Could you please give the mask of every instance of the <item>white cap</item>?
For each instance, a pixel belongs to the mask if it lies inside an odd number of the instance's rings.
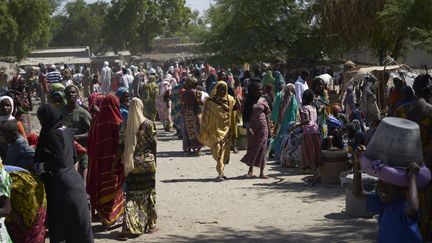
[[[56,67],[53,63],[50,67],[52,69],[56,69]]]
[[[156,72],[154,68],[152,68],[149,70],[149,74],[152,75],[156,74]]]
[[[108,61],[104,61],[104,66],[109,66],[109,62]]]

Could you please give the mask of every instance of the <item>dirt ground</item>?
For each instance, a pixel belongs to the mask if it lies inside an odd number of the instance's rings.
[[[313,187],[305,186],[302,180],[305,176],[296,169],[282,168],[273,161],[267,162],[266,173],[271,179],[246,178],[247,166],[240,161],[245,151],[231,155],[231,163],[225,167],[225,173],[229,180],[222,182],[216,182],[215,163],[208,149],[203,150],[205,154],[199,157],[186,156],[182,150],[182,142],[168,133],[163,132],[159,124],[158,135],[157,202],[158,219],[157,224],[159,231],[154,234],[147,234],[135,239],[131,239],[127,242],[375,242],[377,223],[375,219],[352,218],[344,213],[345,201],[344,189],[339,185],[328,185],[320,184]],[[105,232],[99,223],[93,223],[95,242],[118,242],[117,237],[120,227]],[[32,129],[38,131],[40,127],[33,111]],[[257,167],[255,174],[259,172]]]
[[[151,235],[144,235],[139,238],[130,240],[130,242],[374,242],[377,224],[375,219],[359,219],[348,216],[344,213],[345,202],[344,189],[339,185],[318,185],[314,187],[304,186],[302,179],[305,175],[299,174],[297,169],[282,168],[270,160],[265,172],[272,178],[265,180],[257,178],[250,179],[245,177],[248,167],[239,161],[246,151],[232,155],[230,164],[224,169],[229,180],[222,182],[215,182],[216,173],[215,164],[208,150],[203,150],[206,154],[199,157],[188,157],[181,151],[182,145],[181,141],[158,129],[157,207],[159,219],[157,225],[160,231]],[[118,229],[107,232],[101,232],[99,223],[94,225],[94,234],[97,242],[115,242]]]

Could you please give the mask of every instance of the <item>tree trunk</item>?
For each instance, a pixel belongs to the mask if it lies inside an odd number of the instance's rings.
[[[385,47],[381,47],[378,51],[379,65],[382,66],[384,65],[384,62],[386,58],[386,51]]]
[[[393,59],[397,60],[401,54],[402,48],[403,48],[403,44],[405,39],[405,35],[404,33],[400,35],[399,36],[397,39],[393,50],[391,56]]]

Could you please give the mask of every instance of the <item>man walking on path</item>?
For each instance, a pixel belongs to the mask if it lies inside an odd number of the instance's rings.
[[[101,75],[102,86],[102,90],[104,94],[108,94],[111,90],[111,85],[112,71],[110,67],[109,68],[109,64],[106,60],[104,63],[104,67],[102,68]]]

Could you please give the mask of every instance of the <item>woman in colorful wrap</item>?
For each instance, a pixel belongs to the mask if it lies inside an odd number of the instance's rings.
[[[265,74],[262,80],[262,82],[263,88],[267,88],[267,86],[271,86],[272,88],[273,93],[277,93],[275,91],[275,79],[271,70],[268,70]]]
[[[183,117],[181,113],[181,98],[185,90],[184,86],[184,82],[180,81],[172,90],[171,100],[172,102],[172,109],[171,114],[173,119],[173,123],[175,128],[177,132],[176,134],[180,140],[183,138],[184,129],[183,124]]]
[[[136,237],[144,233],[150,233],[156,230],[155,226],[157,217],[156,208],[156,192],[155,188],[156,164],[156,128],[154,122],[148,119],[143,116],[143,102],[138,98],[133,98],[130,104],[129,117],[126,126],[122,126],[120,134],[120,143],[118,155],[113,165],[112,176],[114,173],[114,169],[120,160],[124,167],[124,175],[126,176],[125,191],[126,196],[125,209],[125,217],[122,228],[121,234],[121,238]]]
[[[10,176],[6,171],[3,166],[4,165],[0,164],[0,242],[8,243],[12,243],[12,241],[7,229],[5,225],[5,218],[8,217],[14,213],[12,213],[11,202],[11,188],[12,180]]]
[[[156,99],[158,92],[158,86],[156,83],[156,76],[152,75],[150,75],[148,82],[144,84],[142,88],[140,89],[139,90],[139,95],[143,103],[144,107],[144,116],[154,122],[156,119],[157,112],[156,109]]]
[[[297,102],[294,95],[295,91],[295,86],[292,84],[288,84],[283,87],[282,91],[277,94],[275,104],[274,104],[271,117],[274,124],[274,140],[273,145],[275,158],[279,159],[281,154],[282,148],[282,139],[288,132],[288,127],[291,122],[296,122],[297,118],[298,108]]]
[[[252,82],[248,88],[248,95],[245,102],[243,114],[243,123],[247,130],[247,134],[248,146],[246,155],[240,160],[249,166],[248,177],[253,177],[253,167],[260,167],[260,173],[259,177],[266,180],[268,177],[264,175],[264,168],[266,163],[267,147],[270,131],[268,116],[271,112],[267,102],[262,96],[262,87],[260,83]]]
[[[412,88],[414,89],[416,97],[414,101],[408,103],[397,108],[395,112],[396,117],[404,118],[416,122],[420,127],[420,133],[422,145],[424,162],[430,171],[432,168],[432,106],[430,102],[432,101],[432,77],[426,74],[424,75],[420,75],[415,78]],[[419,207],[421,217],[419,224],[420,230],[422,234],[423,240],[428,241],[432,240],[432,184],[430,184],[419,190],[420,209]]]
[[[118,98],[112,95],[107,95],[101,102],[100,111],[95,117],[92,123],[89,133],[89,144],[88,148],[89,160],[87,183],[87,191],[90,197],[93,213],[96,210],[101,221],[104,226],[111,226],[115,224],[124,211],[123,205],[124,201],[122,186],[124,181],[123,165],[117,162],[114,175],[110,175],[119,142],[119,135],[120,127],[123,121],[120,111],[120,104]]]
[[[275,71],[274,74],[275,82],[274,80],[275,86],[275,93],[277,93],[281,92],[285,85],[285,81],[281,73],[279,72],[281,71]]]
[[[319,167],[321,163],[321,143],[320,132],[319,127],[317,121],[317,110],[313,104],[315,93],[310,89],[304,91],[302,98],[302,107],[300,108],[300,112],[301,122],[294,125],[290,128],[290,132],[293,131],[299,127],[303,127],[303,132],[301,140],[302,158],[301,169],[311,169],[314,175],[309,182],[312,186],[321,181]]]
[[[119,99],[120,103],[120,112],[122,117],[124,121],[127,121],[128,115],[129,98],[130,96],[129,91],[128,89],[124,87],[119,87],[116,93],[116,95]]]
[[[6,226],[13,242],[34,243],[41,243],[45,242],[45,237],[46,229],[45,225],[46,213],[46,208],[47,204],[44,186],[41,180],[34,174],[22,168],[13,166],[5,166],[5,169],[9,174],[12,179],[11,192],[11,200],[12,212],[6,219]]]
[[[181,112],[183,116],[184,122],[184,126],[185,134],[183,134],[183,150],[187,152],[192,152],[198,156],[203,145],[199,142],[198,138],[200,131],[200,124],[202,112],[201,107],[203,104],[202,99],[202,92],[196,89],[198,83],[197,79],[191,76],[186,80],[185,85],[186,89],[183,94],[181,100],[182,107],[181,108]]]
[[[316,108],[318,117],[317,118],[318,124],[322,138],[326,138],[328,134],[327,121],[328,115],[326,107],[329,106],[328,96],[324,86],[326,86],[324,80],[319,77],[315,77],[315,79],[313,80],[311,88],[315,95],[314,99],[313,104]]]
[[[160,120],[163,124],[164,128],[166,132],[170,132],[172,129],[172,125],[171,110],[172,106],[171,95],[172,86],[170,84],[170,80],[165,79],[160,82],[159,87],[159,95],[157,99],[157,110],[159,117]]]
[[[33,110],[33,106],[29,89],[24,79],[19,75],[15,76],[11,82],[11,88],[6,94],[11,97],[14,101],[15,105],[15,109],[13,113],[16,119],[22,122],[25,130],[26,134],[31,134],[30,123],[30,116],[29,112]]]
[[[213,157],[217,163],[216,169],[219,174],[217,178],[220,182],[228,178],[224,174],[224,165],[229,163],[230,153],[230,149],[229,136],[231,117],[233,114],[233,108],[235,104],[234,98],[228,95],[228,87],[225,81],[219,81],[215,86],[209,98],[205,102],[203,108],[203,116],[200,131],[199,141],[204,145],[210,147]]]
[[[101,94],[102,93],[93,92],[88,98],[88,111],[90,114],[93,120],[96,115],[100,112],[100,108],[102,100],[104,99],[105,95]]]
[[[61,112],[50,104],[39,107],[37,114],[39,120],[42,126],[35,154],[35,171],[41,178],[44,183],[47,196],[48,216],[50,238],[50,242],[56,243],[61,242],[77,242],[88,243],[93,242],[93,237],[85,187],[81,175],[75,170],[74,165],[77,160],[76,153],[73,142],[73,131],[63,127],[63,121]]]

